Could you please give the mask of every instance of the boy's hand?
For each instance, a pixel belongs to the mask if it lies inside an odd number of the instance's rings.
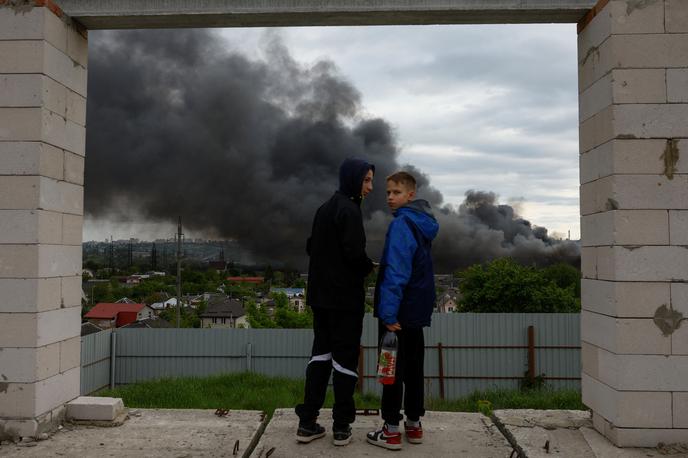
[[[385,324],[386,328],[390,331],[394,332],[395,331],[401,330],[401,327],[399,323],[397,322],[398,323],[390,324]]]

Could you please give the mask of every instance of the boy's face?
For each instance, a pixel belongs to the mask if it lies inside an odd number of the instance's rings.
[[[391,210],[394,211],[410,202],[415,196],[415,190],[410,190],[403,184],[389,180],[386,185],[387,203]]]
[[[364,197],[368,195],[373,189],[373,171],[369,169],[363,180],[361,192],[361,195]]]

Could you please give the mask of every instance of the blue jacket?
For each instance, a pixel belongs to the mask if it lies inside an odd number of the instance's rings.
[[[415,200],[400,208],[394,213],[395,219],[390,223],[387,233],[376,285],[374,315],[387,324],[400,323],[403,328],[418,328],[430,325],[432,311],[434,307],[436,297],[434,281],[434,273],[431,254],[431,244],[438,232],[439,226],[431,212],[429,203],[424,200]]]

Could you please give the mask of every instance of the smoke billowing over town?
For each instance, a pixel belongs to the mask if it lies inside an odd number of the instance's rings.
[[[307,264],[304,246],[316,208],[336,189],[339,164],[347,157],[361,157],[376,165],[375,191],[363,202],[370,257],[379,258],[387,224],[391,218],[385,203],[384,177],[403,167],[417,175],[420,195],[433,205],[441,230],[433,246],[437,272],[447,272],[501,256],[511,256],[522,263],[542,265],[560,261],[577,264],[580,252],[576,243],[549,239],[546,229],[524,222],[509,205],[499,205],[493,192],[468,191],[464,202],[457,207],[446,204],[430,178],[410,164],[401,164],[393,127],[383,119],[370,118],[363,113],[361,95],[328,60],[306,65],[295,61],[276,34],[265,34],[262,55],[250,57],[228,50],[225,39],[209,30],[179,30],[171,31],[123,31],[92,34],[89,45],[98,51],[90,53],[85,207],[87,215],[94,219],[125,220],[135,218],[174,224],[180,214],[185,227],[219,237],[236,240],[260,262],[284,263],[301,268]]]

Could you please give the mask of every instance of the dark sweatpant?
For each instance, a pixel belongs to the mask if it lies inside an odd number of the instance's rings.
[[[316,420],[325,400],[328,383],[332,369],[335,369],[332,376],[335,401],[333,408],[334,425],[344,427],[355,421],[355,407],[353,396],[358,377],[357,372],[360,340],[362,331],[363,310],[355,312],[314,308],[313,313],[314,338],[311,357],[306,370],[306,377],[304,401],[295,408],[301,423],[307,423]]]
[[[424,358],[424,336],[422,328],[405,328],[396,332],[399,346],[397,360],[395,384],[383,385],[383,391],[381,405],[381,416],[389,425],[398,425],[403,418],[400,412],[403,398],[404,413],[409,420],[417,421],[425,414],[424,403],[424,376],[423,372]],[[379,320],[379,341],[388,330],[383,323]]]

